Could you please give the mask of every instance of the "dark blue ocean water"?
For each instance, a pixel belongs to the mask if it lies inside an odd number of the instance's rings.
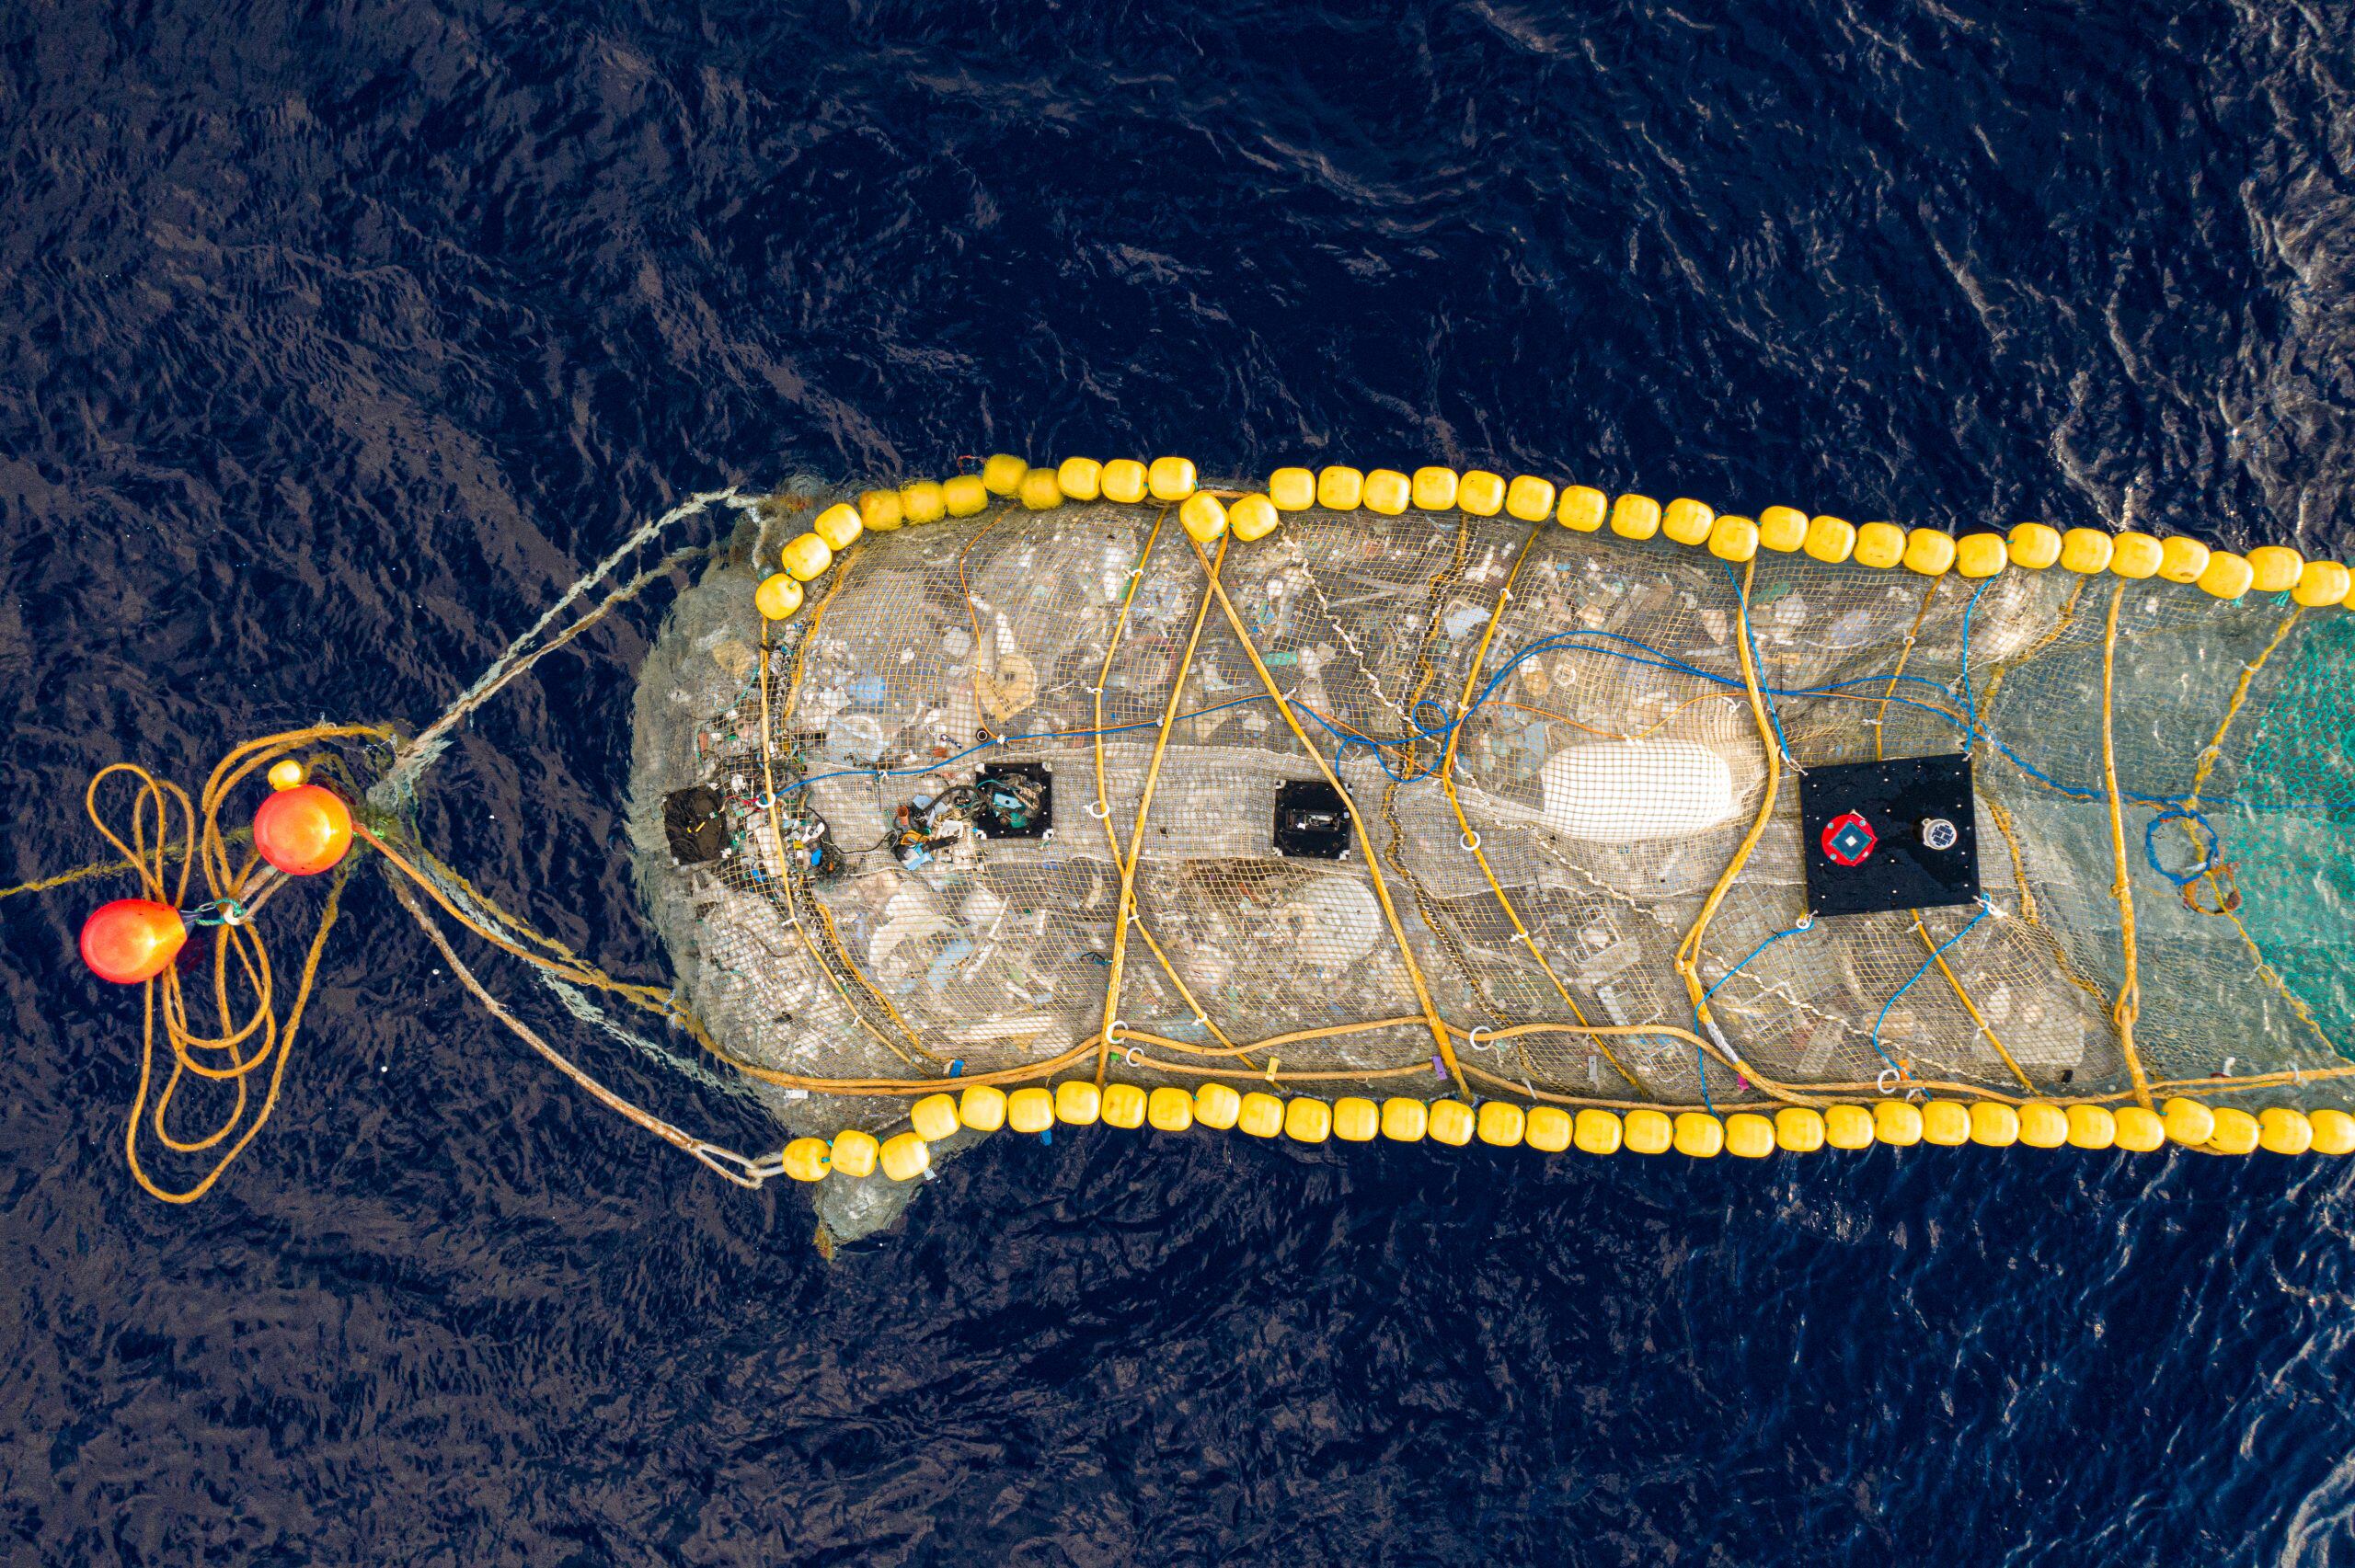
[[[2346,3],[2057,6],[1804,0],[1756,6],[571,4],[24,0],[0,13],[0,680],[10,711],[0,884],[97,856],[78,800],[94,768],[130,756],[193,784],[230,741],[322,716],[423,723],[638,520],[718,482],[941,472],[966,452],[1190,453],[1214,474],[1291,461],[1465,462],[1650,491],[1960,526],[2039,516],[2343,547],[2355,197],[2355,16]],[[2355,1552],[2347,1164],[1923,1150],[1741,1164],[1391,1148],[1313,1152],[1222,1137],[998,1139],[924,1192],[902,1233],[822,1263],[798,1193],[739,1194],[588,1104],[481,1017],[373,876],[355,882],[276,1121],[209,1202],[169,1210],[137,1194],[120,1160],[138,1030],[135,997],[85,979],[71,952],[89,887],[0,906],[0,1540],[20,1563],[2346,1562]],[[668,589],[520,685],[432,775],[422,828],[488,888],[626,974],[664,975],[616,854],[632,680]],[[677,1116],[753,1140],[741,1108],[640,1070],[576,1028],[567,1045]]]

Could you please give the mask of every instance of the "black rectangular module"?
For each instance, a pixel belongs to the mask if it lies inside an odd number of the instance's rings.
[[[1347,807],[1336,789],[1322,780],[1292,781],[1278,787],[1272,831],[1273,845],[1281,854],[1290,857],[1340,859],[1347,855],[1352,830]]]
[[[1800,784],[1801,819],[1809,903],[1811,914],[1830,916],[1970,904],[1980,897],[1974,802],[1968,756],[1956,755],[1819,767],[1804,773]]]
[[[974,782],[982,798],[973,810],[973,822],[987,838],[994,840],[1042,840],[1053,827],[1051,772],[1042,763],[997,762],[982,769]]]
[[[727,828],[722,817],[722,796],[709,786],[699,785],[666,794],[661,808],[666,840],[675,864],[682,867],[710,863],[720,858],[728,844]]]

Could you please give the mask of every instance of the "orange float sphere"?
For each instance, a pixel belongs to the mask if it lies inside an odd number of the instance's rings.
[[[328,870],[340,861],[351,843],[352,825],[350,810],[342,800],[322,786],[305,784],[273,794],[262,802],[254,818],[255,848],[270,865],[290,876],[311,876]]]
[[[178,911],[170,905],[145,899],[118,899],[100,906],[86,919],[78,942],[84,963],[99,978],[117,984],[137,984],[154,977],[170,965],[185,943],[188,929]]]

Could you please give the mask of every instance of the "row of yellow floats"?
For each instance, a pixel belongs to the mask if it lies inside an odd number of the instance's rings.
[[[2355,1153],[2355,1116],[2331,1108],[2306,1113],[2284,1106],[2251,1112],[2174,1097],[2157,1110],[2076,1104],[1883,1100],[1872,1105],[1786,1106],[1767,1114],[1578,1109],[1490,1100],[1475,1108],[1456,1100],[1281,1097],[1211,1082],[1195,1090],[1073,1081],[1005,1092],[986,1084],[925,1096],[911,1108],[912,1129],[880,1141],[865,1130],[846,1129],[831,1140],[798,1138],[783,1150],[784,1170],[794,1179],[815,1183],[832,1173],[911,1181],[929,1172],[930,1146],[960,1131],[1043,1133],[1058,1125],[1185,1131],[1195,1125],[1307,1143],[1429,1140],[1607,1155],[1622,1151],[1751,1158],[1886,1144],[2154,1150],[2170,1142],[2216,1154]]]
[[[1410,509],[1556,521],[1571,530],[1643,540],[1662,536],[1739,564],[1763,551],[1803,554],[1820,562],[1984,579],[2012,566],[2192,583],[2220,599],[2285,591],[2302,607],[2355,606],[2355,574],[2338,561],[2306,561],[2296,549],[2269,544],[2238,555],[2185,538],[2023,521],[2005,533],[1980,532],[1962,535],[1882,521],[1855,523],[1785,506],[1767,507],[1754,518],[1723,513],[1687,497],[1668,501],[1522,476],[1426,465],[1414,473],[1344,466],[1278,468],[1265,489],[1228,500],[1200,488],[1195,464],[1184,458],[1097,460],[1074,457],[1047,468],[1003,452],[987,458],[978,474],[869,491],[824,509],[781,551],[781,570],[759,585],[757,606],[769,620],[786,620],[801,608],[805,589],[864,532],[979,514],[997,498],[1042,512],[1073,499],[1175,505],[1188,534],[1206,545],[1230,532],[1247,543],[1273,532],[1284,513],[1312,507],[1396,515]]]

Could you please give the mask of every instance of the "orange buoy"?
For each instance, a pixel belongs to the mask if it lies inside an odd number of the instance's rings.
[[[349,850],[353,833],[350,810],[340,798],[319,785],[304,784],[274,793],[263,801],[254,818],[254,841],[257,851],[276,869],[292,876],[311,876],[326,871],[336,865]]]
[[[188,927],[177,909],[155,900],[129,898],[111,901],[99,907],[86,919],[79,938],[80,953],[86,966],[101,979],[118,984],[136,984],[153,978],[170,965],[185,943]]]

